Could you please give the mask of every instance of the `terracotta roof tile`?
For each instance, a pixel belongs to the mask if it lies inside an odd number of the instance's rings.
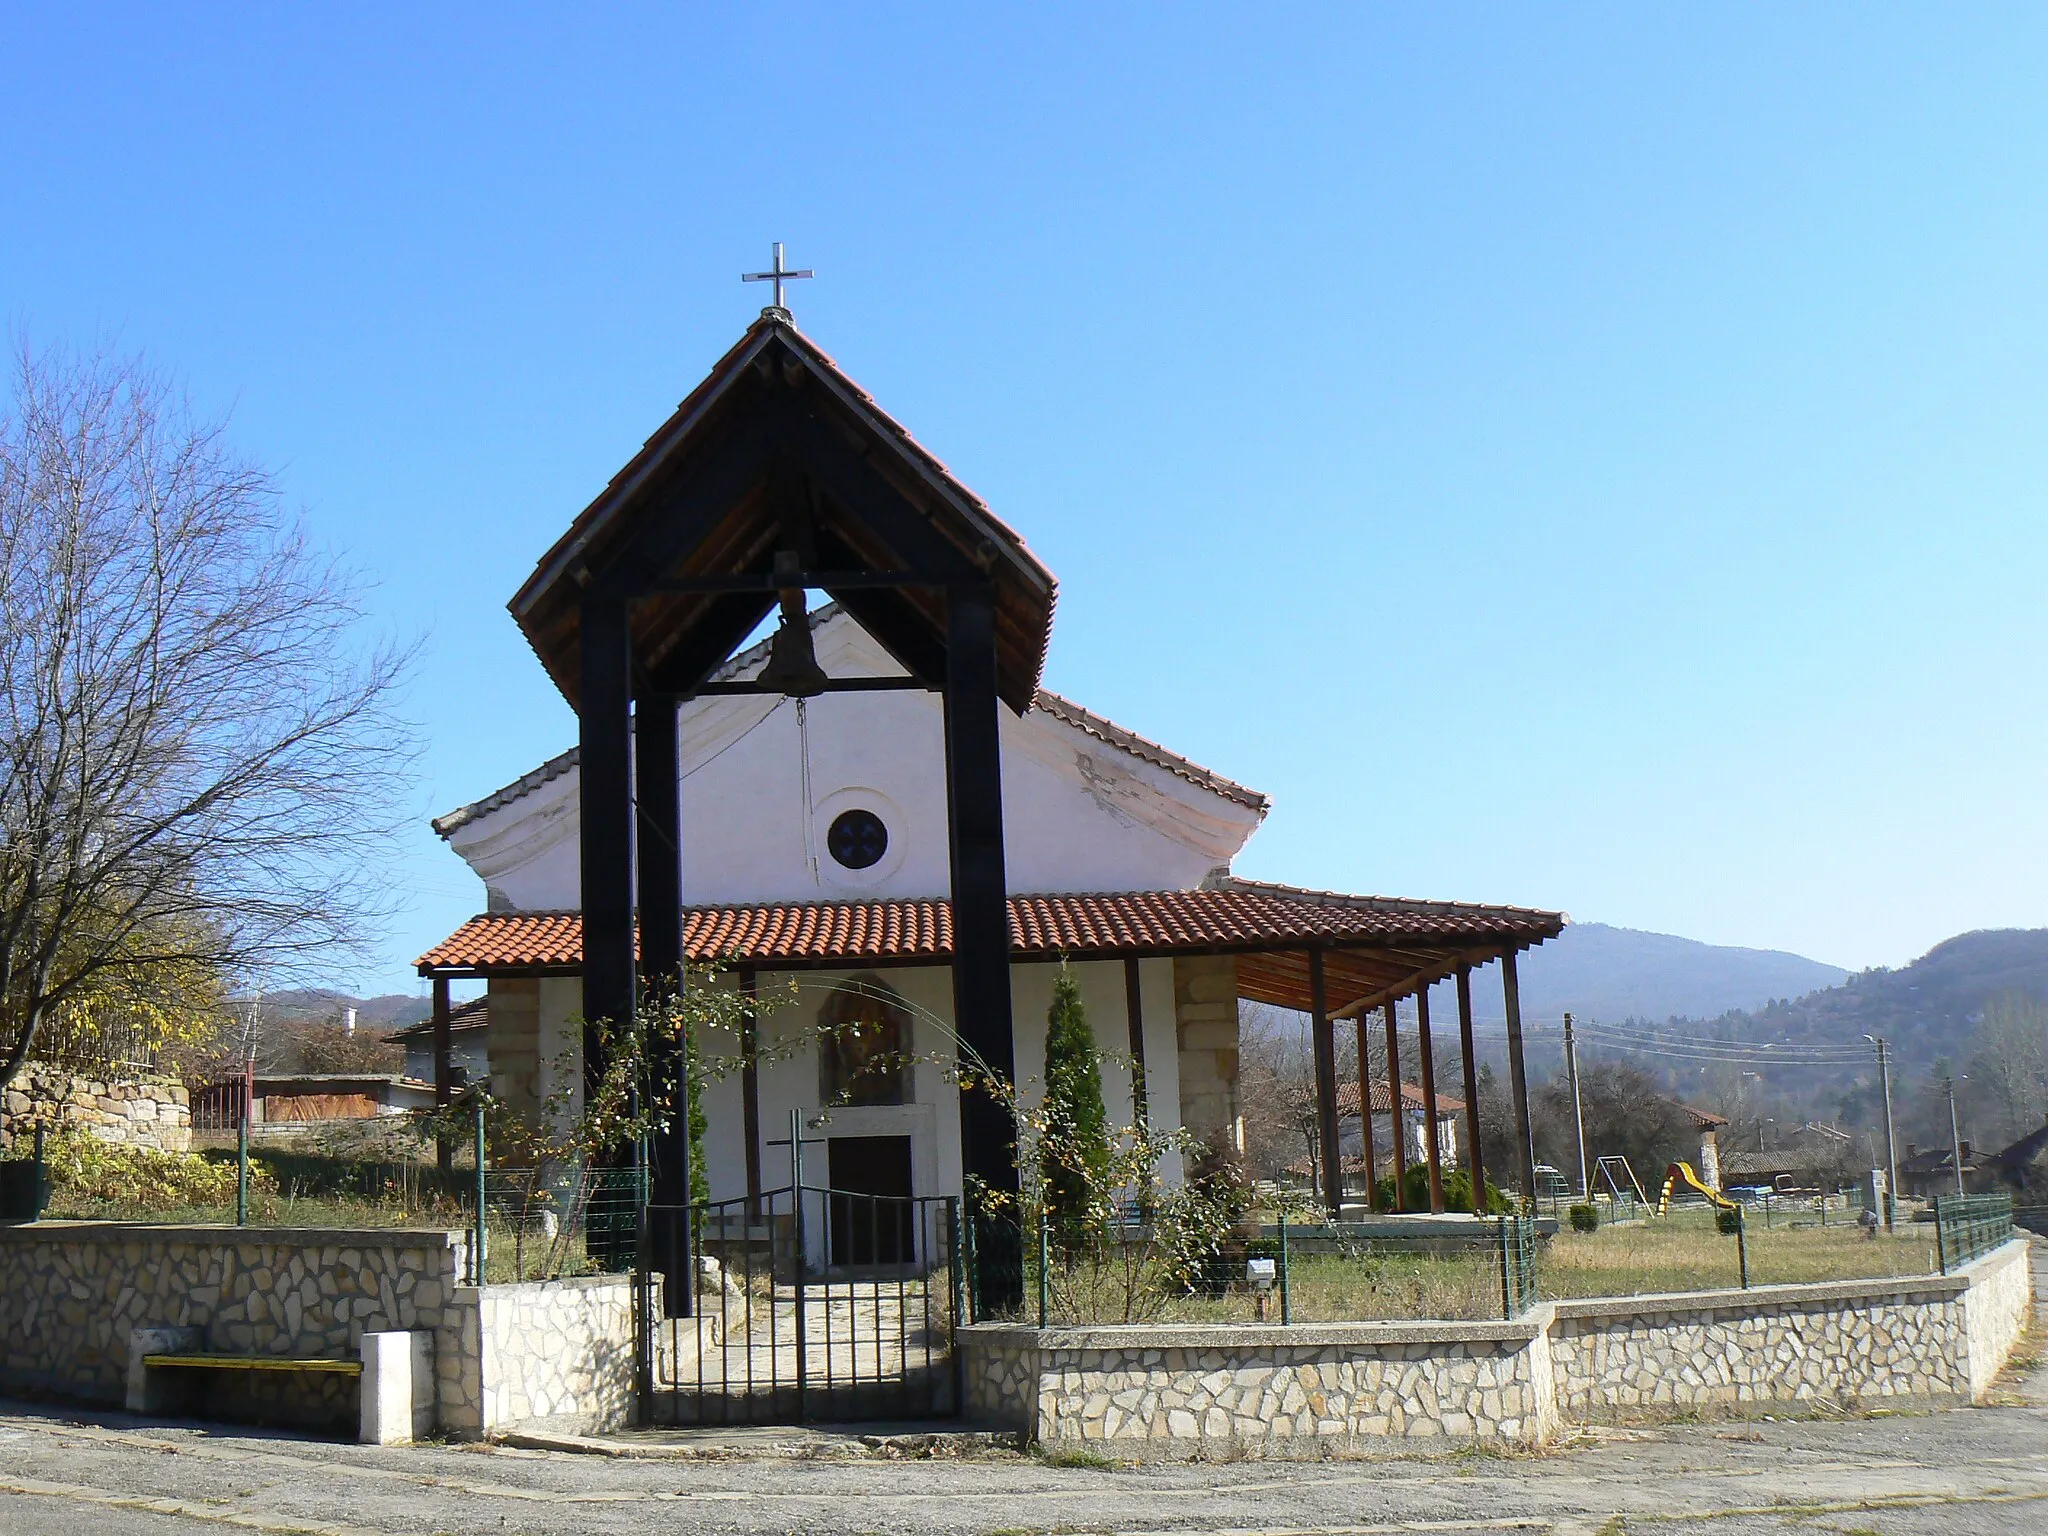
[[[1225,881],[1216,887],[1190,891],[1023,895],[1009,901],[1013,952],[1023,955],[1166,953],[1189,950],[1297,948],[1316,943],[1367,948],[1397,945],[1436,948],[1492,944],[1526,947],[1556,935],[1566,921],[1561,914],[1516,908],[1371,897],[1334,898],[1328,893],[1290,893],[1288,888]],[[752,963],[950,960],[952,948],[950,906],[941,899],[703,907],[686,910],[685,945],[692,960],[742,960]],[[420,972],[575,969],[582,962],[581,918],[575,913],[480,914],[418,960]]]
[[[1339,1083],[1337,1096],[1339,1114],[1355,1116],[1358,1112],[1358,1087],[1355,1081]],[[1427,1101],[1420,1085],[1404,1081],[1401,1085],[1403,1107],[1420,1110]],[[1384,1114],[1389,1112],[1390,1100],[1385,1080],[1376,1080],[1371,1084],[1373,1113]],[[1464,1113],[1465,1102],[1439,1093],[1436,1097],[1437,1112],[1440,1116]]]

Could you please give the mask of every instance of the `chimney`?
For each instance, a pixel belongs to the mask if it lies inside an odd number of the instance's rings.
[[[1906,1158],[1910,1163],[1917,1155],[1917,1144],[1909,1139],[1906,1143]]]
[[[344,1011],[343,1024],[345,1036],[352,1037],[355,1031],[357,1022],[357,1008],[353,1006],[345,1006]]]
[[[1972,1143],[1969,1139],[1960,1140],[1960,1151],[1962,1163],[1966,1168],[1972,1161]]]

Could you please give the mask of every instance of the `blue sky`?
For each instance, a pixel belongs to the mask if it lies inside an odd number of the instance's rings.
[[[794,291],[798,321],[1028,538],[1063,580],[1048,684],[1276,798],[1239,870],[1314,886],[1555,906],[1574,916],[1863,964],[1899,964],[1966,927],[2048,924],[2043,572],[2048,407],[2048,16],[2023,8],[1531,8],[869,7],[229,9],[1,6],[0,320],[41,340],[117,339],[175,370],[283,480],[317,532],[375,574],[385,620],[427,636],[411,706],[427,729],[416,835],[399,878],[418,894],[380,969],[340,983],[411,991],[410,958],[480,904],[480,889],[423,824],[568,744],[574,724],[502,608],[539,553],[749,321],[763,294],[736,281],[779,238],[821,278]]]

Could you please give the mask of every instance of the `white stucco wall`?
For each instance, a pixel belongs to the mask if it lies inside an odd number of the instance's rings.
[[[762,972],[757,985],[769,1008],[762,1022],[763,1056],[759,1072],[762,1183],[769,1190],[788,1185],[789,1149],[765,1143],[788,1140],[790,1112],[802,1113],[807,1137],[905,1135],[911,1137],[913,1192],[919,1195],[955,1194],[961,1186],[958,1095],[943,1064],[954,1054],[951,972],[946,967],[900,967],[869,971]],[[813,1032],[836,987],[853,977],[879,979],[903,999],[913,1017],[911,1102],[900,1106],[821,1106],[819,1065]],[[715,1201],[746,1194],[743,1079],[737,1040],[717,1037],[705,1043],[729,1068],[706,1092],[706,1153]],[[1131,1111],[1124,971],[1121,961],[1079,963],[1074,967],[1099,1048],[1119,1059],[1104,1069],[1104,1098],[1113,1124],[1129,1124]],[[1178,1127],[1178,1070],[1171,959],[1141,961],[1141,990],[1151,1122],[1165,1130]],[[1042,1080],[1046,1021],[1057,964],[1014,966],[1015,1071],[1025,1102],[1035,1101]],[[542,981],[538,1037],[552,1050],[575,1046],[581,996],[573,978]],[[827,1150],[807,1147],[806,1185],[823,1184]],[[1164,1171],[1171,1181],[1181,1176],[1177,1157]],[[552,1068],[543,1064],[537,1076],[550,1084]]]
[[[936,694],[909,692],[823,696],[809,701],[719,697],[696,701],[683,709],[684,899],[690,904],[945,897],[949,889],[942,705]],[[1008,878],[1011,890],[1029,893],[1191,888],[1236,856],[1263,814],[1038,710],[1021,717],[1000,711]],[[449,842],[484,880],[492,910],[564,910],[578,907],[578,776],[574,767],[510,803],[455,830]],[[820,624],[815,638],[821,663],[834,675],[899,675],[902,669],[849,619],[839,615]],[[844,870],[826,852],[826,832],[837,814],[859,806],[877,813],[890,831],[887,856],[866,871]]]

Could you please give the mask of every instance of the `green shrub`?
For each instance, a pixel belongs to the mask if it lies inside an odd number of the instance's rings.
[[[1445,1173],[1441,1178],[1446,1212],[1468,1213],[1471,1208],[1471,1188],[1469,1171],[1459,1168]],[[1405,1209],[1409,1211],[1428,1211],[1429,1203],[1427,1164],[1408,1166],[1404,1183]],[[1484,1215],[1511,1214],[1514,1203],[1488,1179]],[[1375,1207],[1386,1212],[1393,1208],[1394,1184],[1392,1174],[1379,1177],[1375,1185]]]
[[[1099,1228],[1111,1155],[1098,1052],[1074,974],[1063,964],[1054,982],[1045,1046],[1043,1111],[1045,1124],[1037,1152],[1051,1239],[1058,1253],[1068,1257],[1086,1248]]]
[[[1574,1231],[1582,1233],[1594,1233],[1599,1225],[1599,1208],[1591,1203],[1576,1203],[1569,1207],[1569,1217],[1571,1226]]]
[[[235,1199],[237,1176],[233,1162],[218,1162],[199,1155],[104,1142],[79,1129],[65,1126],[49,1137],[46,1147],[47,1176],[53,1199],[67,1204],[100,1203],[144,1211],[227,1204]],[[275,1182],[252,1166],[251,1193],[275,1194]]]
[[[1716,1226],[1719,1233],[1726,1236],[1736,1235],[1741,1227],[1743,1214],[1739,1207],[1733,1208],[1718,1208],[1716,1212]]]

